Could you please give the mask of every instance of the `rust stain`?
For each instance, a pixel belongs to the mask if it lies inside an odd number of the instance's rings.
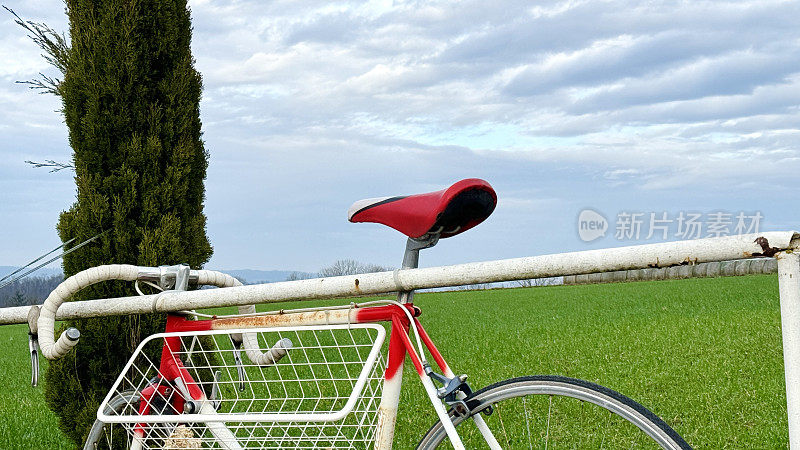
[[[260,328],[266,328],[286,326],[307,325],[340,324],[349,323],[351,310],[347,309],[331,310],[316,311],[296,312],[281,310],[276,313],[259,316],[239,317],[223,317],[212,322],[212,329]]]
[[[770,247],[768,240],[764,237],[759,237],[753,242],[760,246],[763,252],[758,252],[752,253],[751,257],[772,257],[781,250],[776,247]]]
[[[657,258],[655,263],[646,264],[648,268],[658,268],[677,267],[681,266],[694,265],[698,264],[699,260],[700,259],[696,258],[687,257],[682,261],[677,263],[669,264],[661,264],[658,258]]]
[[[361,290],[359,286],[359,279],[356,278],[354,282],[355,288],[356,293],[359,295],[361,294]]]
[[[659,268],[659,260],[660,259],[656,258],[656,262],[655,263],[651,263],[647,265],[647,267],[652,268]]]
[[[296,313],[287,313],[281,310],[276,314],[272,314],[261,316],[220,318],[214,321],[212,329],[226,329],[245,328],[268,327],[287,326],[318,323],[320,322],[325,323],[336,313],[332,312],[327,315],[324,311],[316,311]]]
[[[217,319],[214,324],[214,328],[244,328],[276,325],[278,316],[272,315],[265,315],[267,316],[251,317],[229,318]]]

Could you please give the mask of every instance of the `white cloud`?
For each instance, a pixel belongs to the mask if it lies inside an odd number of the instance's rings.
[[[533,196],[585,206],[597,198],[618,198],[603,189],[619,189],[619,195],[652,195],[655,202],[665,196],[649,193],[699,189],[718,199],[731,199],[730,184],[747,185],[754,189],[791,190],[800,165],[797,147],[800,92],[800,30],[796,25],[800,4],[794,1],[688,2],[559,1],[449,2],[408,1],[330,2],[192,0],[193,51],[205,85],[202,113],[206,143],[212,157],[208,186],[211,233],[219,237],[239,222],[241,232],[265,222],[285,240],[319,232],[303,218],[312,210],[342,209],[361,196],[407,193],[435,187],[462,176],[495,176],[511,198],[505,221],[520,220]],[[46,69],[36,49],[8,19],[0,27],[0,57],[9,62],[0,69],[0,128],[22,142],[25,136],[41,138],[36,155],[57,158],[66,146],[66,133],[57,114],[58,101],[35,96],[12,82]],[[42,1],[18,7],[23,15],[64,29],[61,1]],[[281,205],[268,214],[244,200],[230,201],[241,191],[266,193],[262,204]],[[224,248],[243,245],[225,236],[217,256],[225,259]],[[333,233],[341,233],[338,214],[335,222],[322,224]],[[556,217],[563,213],[549,203],[545,209]],[[5,157],[17,148],[0,143]],[[317,245],[327,249],[323,231]]]

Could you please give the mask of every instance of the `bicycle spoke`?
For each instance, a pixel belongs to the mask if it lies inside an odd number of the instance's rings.
[[[624,448],[646,449],[669,448],[690,448],[667,425],[645,410],[642,406],[607,389],[588,383],[561,377],[522,377],[493,385],[476,393],[471,405],[475,405],[475,411],[485,410],[488,404],[492,405],[493,413],[488,416],[487,423],[494,423],[503,448],[531,448],[551,450],[593,448],[612,449]],[[487,447],[482,435],[469,426],[467,430],[462,424],[466,417],[458,417],[453,421],[466,448],[482,449]],[[420,444],[421,448],[428,449],[433,448],[428,443],[447,438],[437,425]],[[671,432],[651,434],[653,429]],[[607,395],[610,391],[615,396]]]
[[[548,404],[548,408],[547,425],[545,439],[545,450],[547,450],[549,445],[549,441],[550,423],[552,411],[552,396],[553,395],[549,396]]]
[[[499,408],[498,407],[497,411],[499,422],[500,420],[501,429],[503,433],[505,440],[506,443],[510,442],[509,441],[508,435],[506,431],[505,426],[503,423],[501,409]]]
[[[530,427],[530,422],[526,400],[523,396],[523,406],[525,413],[526,426],[528,435],[529,449],[533,449],[532,443],[532,439]]]
[[[585,430],[585,402],[581,401],[580,403],[581,417],[580,424],[581,422],[581,428]],[[582,434],[580,444],[582,445],[579,447],[583,447],[584,441],[584,436],[586,436]]]

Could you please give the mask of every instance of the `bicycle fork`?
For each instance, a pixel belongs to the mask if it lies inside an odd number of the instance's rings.
[[[448,404],[452,404],[457,413],[464,415],[469,414],[469,409],[463,401],[472,391],[466,383],[466,375],[456,376],[437,349],[425,330],[415,317],[415,322],[421,338],[426,347],[431,353],[435,361],[444,375],[435,374],[428,363],[424,369],[430,380],[436,379],[444,386],[437,391],[437,397],[445,400]],[[471,417],[488,445],[493,450],[501,450],[502,448],[489,428],[481,414],[476,414]],[[492,410],[490,406],[487,410],[490,415]],[[442,422],[443,426],[447,422]]]

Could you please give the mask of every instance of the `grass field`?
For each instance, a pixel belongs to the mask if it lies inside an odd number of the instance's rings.
[[[415,299],[424,312],[421,320],[456,373],[469,373],[471,385],[475,388],[506,378],[530,374],[557,374],[590,380],[621,392],[645,405],[667,421],[695,448],[788,448],[777,281],[776,276],[757,276],[501,290],[419,294]],[[0,379],[4,386],[0,396],[0,449],[55,448],[73,448],[58,432],[55,419],[44,405],[41,388],[30,388],[26,330],[23,325],[0,328],[0,340],[6,351],[0,354]],[[395,449],[412,448],[434,420],[418,382],[407,366],[405,388],[402,394]]]

